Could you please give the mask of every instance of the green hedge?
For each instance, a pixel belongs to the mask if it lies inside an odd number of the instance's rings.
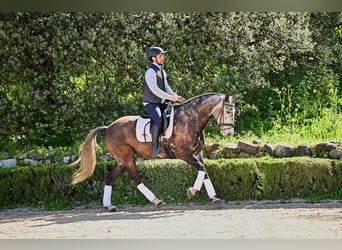
[[[323,159],[301,158],[275,159],[261,158],[263,159],[205,160],[206,166],[219,197],[227,201],[237,201],[255,199],[265,199],[269,200],[299,198],[312,199],[342,199],[342,161]],[[56,165],[46,165],[0,169],[0,209],[24,207],[38,207],[48,209],[63,209],[81,206],[96,206],[101,205],[103,192],[104,180],[109,170],[113,166],[113,162],[99,162],[93,176],[86,181],[75,186],[70,184],[71,175],[78,166]],[[137,163],[142,180],[158,197],[169,203],[181,203],[188,202],[186,195],[187,188],[193,185],[196,177],[196,171],[183,162],[175,160],[160,160],[158,161],[141,161]],[[131,182],[126,171],[117,181],[113,191],[112,198],[113,204],[127,204],[142,205],[148,203]],[[194,197],[193,202],[209,202],[204,188]]]

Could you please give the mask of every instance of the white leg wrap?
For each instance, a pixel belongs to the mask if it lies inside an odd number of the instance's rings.
[[[111,206],[111,200],[112,190],[112,186],[106,185],[105,184],[104,190],[103,201],[103,205],[104,207],[108,207]]]
[[[215,191],[212,183],[210,179],[208,178],[204,180],[204,184],[208,195],[211,199],[215,196],[216,196],[216,192]]]
[[[194,188],[199,191],[201,189],[203,182],[205,174],[205,171],[198,171],[197,177],[194,184],[193,188]]]
[[[155,199],[156,199],[155,195],[142,183],[140,183],[137,187],[140,192],[151,202]]]

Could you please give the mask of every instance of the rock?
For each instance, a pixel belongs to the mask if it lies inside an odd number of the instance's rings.
[[[266,143],[262,149],[263,151],[271,155],[272,156],[274,155],[274,151],[275,149],[273,145],[269,143]]]
[[[55,157],[54,153],[49,153],[42,159],[42,163],[45,164],[51,164],[55,161]]]
[[[100,160],[104,161],[108,161],[113,159],[113,157],[111,153],[109,152],[105,154],[100,157]],[[77,160],[77,158],[73,160],[73,161]]]
[[[312,156],[313,154],[313,153],[310,147],[305,145],[300,145],[302,146],[298,146],[297,151],[297,155],[300,156]]]
[[[50,160],[54,159],[55,156],[54,153],[48,153],[45,158],[45,160],[50,159]]]
[[[69,156],[64,156],[63,159],[63,163],[67,164],[71,162],[71,157]]]
[[[238,148],[237,144],[229,143],[225,145],[224,145],[222,153],[223,153],[223,157],[227,158],[231,158],[235,157],[240,153],[240,149]]]
[[[78,160],[78,155],[72,155],[71,158],[71,162],[73,162],[77,160]]]
[[[287,157],[293,157],[294,155],[294,149],[293,147],[289,145],[284,145],[284,144],[282,145],[278,145],[276,148],[274,152],[275,156],[280,158]]]
[[[257,153],[258,149],[257,145],[251,143],[243,142],[239,141],[238,144],[238,146],[239,150],[245,152],[249,154],[255,155]]]
[[[252,158],[256,156],[254,154],[246,153],[248,152],[241,151],[238,155],[239,158]]]
[[[254,139],[252,142],[252,143],[257,145],[261,144],[261,140],[257,139]]]
[[[20,161],[22,161],[26,158],[26,154],[22,153],[17,157],[19,158],[16,158]]]
[[[221,144],[217,143],[207,143],[209,144],[205,144],[204,149],[205,150],[212,152],[215,151],[220,147],[221,147]]]
[[[0,167],[5,168],[15,167],[17,164],[16,159],[8,159],[4,160],[1,160],[0,163]]]
[[[14,159],[14,157],[10,154],[6,152],[3,152],[3,159],[6,160],[10,159]]]
[[[32,159],[29,159],[27,158],[23,160],[23,162],[25,165],[29,165],[34,166],[35,165],[42,164],[42,162],[41,161],[37,161]]]
[[[338,145],[336,142],[322,142],[324,143],[320,143],[316,145],[316,149],[324,151],[328,151],[336,149]]]
[[[209,144],[205,144],[203,150],[203,154],[205,158],[211,158],[212,154],[216,151],[221,147],[221,144],[217,143],[207,143]]]
[[[342,151],[333,149],[333,151],[332,149],[329,153],[329,158],[334,159],[340,159],[342,155]]]
[[[340,142],[336,141],[331,141],[329,142],[337,145],[335,146],[340,146],[342,144]]]
[[[222,153],[221,150],[217,150],[213,152],[212,152],[208,158],[210,159],[214,159],[213,160],[221,158]]]
[[[42,155],[38,154],[31,154],[30,157],[30,159],[37,161],[41,161],[43,159]]]

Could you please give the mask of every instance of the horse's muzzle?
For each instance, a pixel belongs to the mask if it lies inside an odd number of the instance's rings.
[[[234,128],[229,128],[231,129],[227,129],[221,130],[221,134],[226,137],[228,136],[232,136],[234,133]]]

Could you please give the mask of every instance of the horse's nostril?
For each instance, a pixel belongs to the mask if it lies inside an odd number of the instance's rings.
[[[233,131],[230,131],[226,133],[226,136],[230,136],[233,135]]]

